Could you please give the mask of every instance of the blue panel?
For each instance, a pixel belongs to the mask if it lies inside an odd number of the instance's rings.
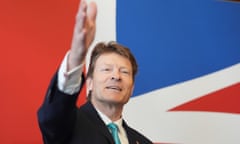
[[[137,76],[134,94],[135,96],[144,93],[181,82],[202,76],[222,69],[238,63],[240,62],[240,4],[215,0],[145,0],[117,0],[117,41],[126,45],[134,52],[139,64],[139,72]]]

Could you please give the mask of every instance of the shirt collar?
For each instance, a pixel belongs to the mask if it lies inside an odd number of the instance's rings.
[[[122,120],[123,122],[122,117],[116,121],[113,121],[109,118],[103,113],[99,110],[96,108],[97,111],[103,121],[104,121],[105,125],[109,125],[108,124],[113,122],[114,123],[118,125],[118,126],[122,126]]]
[[[103,121],[105,124],[106,125],[110,124],[111,123],[115,123],[118,127],[120,135],[121,135],[126,138],[127,136],[122,124],[123,122],[123,118],[122,117],[116,121],[112,122],[114,121],[111,121],[111,119],[109,119],[106,115],[96,108],[96,110],[98,113],[100,117]]]

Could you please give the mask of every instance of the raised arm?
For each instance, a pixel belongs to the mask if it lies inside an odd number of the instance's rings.
[[[70,136],[73,129],[74,129],[74,125],[76,117],[76,102],[79,91],[75,93],[71,94],[64,93],[63,91],[59,90],[58,83],[58,73],[56,73],[53,78],[50,84],[46,94],[45,99],[43,103],[38,112],[38,117],[39,125],[42,133],[44,144],[65,144]],[[97,10],[96,4],[92,2],[88,6],[85,0],[81,0],[78,12],[77,12],[75,25],[73,35],[71,47],[68,57],[67,62],[67,72],[78,66],[84,63],[84,60],[89,47],[94,39],[95,36],[96,24],[95,25]],[[82,83],[84,81],[82,76]],[[81,83],[81,88],[83,85]]]

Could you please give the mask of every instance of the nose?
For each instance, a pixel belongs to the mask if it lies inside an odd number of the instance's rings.
[[[120,72],[118,70],[114,70],[112,74],[111,80],[113,80],[120,81],[121,79]]]

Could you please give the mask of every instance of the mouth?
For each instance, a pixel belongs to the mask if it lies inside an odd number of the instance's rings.
[[[122,88],[121,88],[117,86],[107,86],[106,88],[111,90],[122,91]]]

